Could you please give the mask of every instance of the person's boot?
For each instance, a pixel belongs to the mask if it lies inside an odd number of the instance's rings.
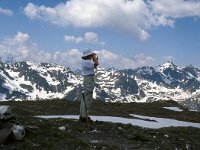
[[[83,122],[87,122],[87,117],[81,117],[80,115],[79,120],[79,121]],[[92,122],[91,118],[89,116],[88,118],[89,122]]]

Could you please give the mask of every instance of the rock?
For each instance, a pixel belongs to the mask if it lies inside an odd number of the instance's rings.
[[[12,130],[14,137],[16,140],[22,140],[22,139],[25,135],[25,127],[21,125],[13,125]]]
[[[63,127],[58,127],[58,129],[64,131],[66,129],[65,126],[61,126]]]

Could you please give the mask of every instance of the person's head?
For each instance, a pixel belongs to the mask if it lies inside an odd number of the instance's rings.
[[[91,59],[93,57],[94,51],[93,53],[91,49],[87,49],[83,51],[82,59]]]

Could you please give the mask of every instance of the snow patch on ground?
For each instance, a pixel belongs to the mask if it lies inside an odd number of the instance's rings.
[[[140,126],[140,127],[156,129],[160,128],[169,127],[189,127],[189,126],[193,127],[200,128],[200,123],[195,123],[183,121],[179,121],[174,119],[170,119],[153,117],[145,116],[140,115],[130,114],[132,116],[136,118],[127,118],[108,116],[90,116],[93,121],[97,121],[96,120],[100,121],[109,122],[126,124],[130,124],[136,126]],[[55,118],[75,119],[79,119],[79,115],[53,115],[49,116],[36,116],[36,117],[48,119]]]
[[[179,112],[184,111],[178,107],[162,107],[169,110],[170,110]]]
[[[1,93],[0,94],[0,99],[1,101],[5,101],[6,99],[6,95]]]

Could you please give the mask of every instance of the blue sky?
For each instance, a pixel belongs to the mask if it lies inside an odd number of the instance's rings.
[[[87,48],[91,48],[98,53],[100,61],[101,67],[112,67],[121,69],[128,68],[134,68],[149,65],[159,65],[171,59],[176,64],[181,67],[191,64],[197,67],[200,67],[199,61],[200,51],[200,2],[195,0],[186,1],[182,0],[135,0],[131,1],[123,0],[69,0],[70,1],[62,0],[53,1],[45,0],[40,1],[36,0],[26,0],[13,2],[13,0],[0,0],[0,55],[2,58],[9,57],[13,57],[17,60],[29,60],[39,62],[51,62],[75,69],[80,67],[82,51]]]

